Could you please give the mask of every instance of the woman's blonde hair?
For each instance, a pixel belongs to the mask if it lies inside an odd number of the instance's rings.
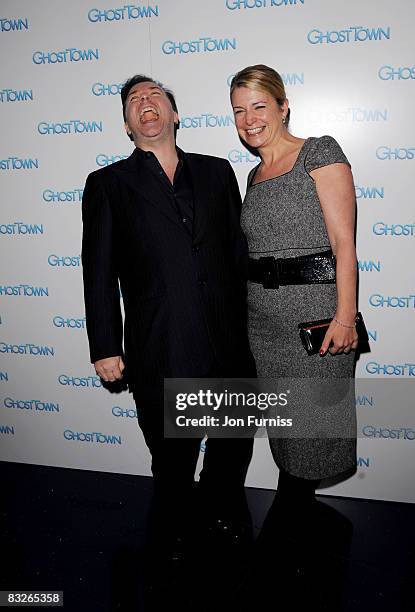
[[[285,87],[282,79],[279,73],[272,68],[262,64],[249,66],[236,73],[232,79],[230,86],[230,95],[232,96],[234,90],[240,87],[244,87],[269,93],[277,102],[280,107],[286,99]],[[290,110],[289,108],[285,121],[285,125],[289,124]]]

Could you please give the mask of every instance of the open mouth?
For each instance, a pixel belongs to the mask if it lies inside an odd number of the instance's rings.
[[[253,129],[247,129],[246,132],[249,136],[253,136],[257,135],[261,133],[265,130],[265,126],[261,126],[263,127],[251,128]]]
[[[159,113],[157,109],[153,107],[149,106],[146,106],[141,110],[140,115],[139,114],[141,123],[146,123],[150,122],[155,121],[159,118]]]

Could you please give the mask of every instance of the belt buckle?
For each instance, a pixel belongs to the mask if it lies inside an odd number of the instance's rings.
[[[270,256],[272,257],[261,257],[260,259],[264,264],[264,265],[268,264],[268,270],[263,272],[263,277],[262,284],[264,289],[279,289],[279,261],[277,258]]]

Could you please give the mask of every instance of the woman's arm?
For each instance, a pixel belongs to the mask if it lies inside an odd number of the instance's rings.
[[[336,273],[337,307],[333,317],[338,321],[333,321],[327,332],[320,351],[321,356],[328,350],[332,355],[343,352],[347,353],[352,349],[356,348],[358,339],[354,324],[356,313],[356,286],[357,282],[356,259],[356,253],[354,241],[355,219],[355,192],[352,174],[348,165],[341,163],[335,163],[313,170],[310,174],[315,183],[332,249],[336,257]],[[332,340],[333,346],[328,348]]]

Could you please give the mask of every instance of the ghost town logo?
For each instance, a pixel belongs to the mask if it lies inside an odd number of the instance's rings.
[[[362,432],[365,437],[395,439],[415,440],[415,430],[411,428],[403,427],[394,428],[382,427],[377,427],[373,425],[366,425],[362,428]]]
[[[44,202],[49,203],[78,203],[82,201],[83,189],[77,188],[67,191],[58,191],[48,188],[43,191],[42,196]]]
[[[29,30],[29,25],[28,18],[0,18],[0,31],[3,32],[16,31]]]
[[[389,40],[390,38],[390,26],[385,28],[383,27],[373,28],[357,26],[353,26],[345,29],[328,31],[324,32],[318,29],[310,30],[307,35],[307,39],[310,44],[329,44],[371,41],[376,41],[384,39]]]
[[[11,223],[5,224],[0,224],[0,235],[29,235],[44,234],[44,229],[43,224],[28,224],[21,222],[15,222]]]
[[[415,80],[415,66],[402,66],[395,68],[389,65],[385,65],[378,69],[378,77],[382,80]]]
[[[386,296],[379,294],[372,294],[369,298],[369,303],[372,307],[377,308],[386,308],[415,309],[415,295],[411,294],[406,296]]]
[[[19,284],[17,285],[0,285],[0,296],[9,296],[40,297],[49,296],[49,291],[48,287],[38,287],[30,285],[24,284]]]
[[[368,260],[359,260],[358,263],[358,270],[361,272],[380,272],[381,270],[381,263],[378,259],[378,261]]]
[[[304,5],[305,0],[226,0],[225,4],[227,9],[232,10],[252,9],[272,7],[283,7]]]
[[[0,434],[15,435],[15,431],[14,426],[9,426],[1,425],[0,423]]]
[[[383,199],[385,191],[384,187],[374,186],[355,186],[356,199],[374,199],[379,198]]]
[[[280,75],[282,79],[285,86],[304,85],[304,72],[300,73],[281,73]],[[227,84],[229,88],[233,78],[236,74],[230,74],[227,79]]]
[[[95,8],[91,9],[88,13],[88,20],[92,23],[107,22],[142,19],[150,18],[159,16],[159,9],[157,5],[153,7],[151,6],[142,6],[129,4],[118,8],[111,8],[102,10]]]
[[[53,51],[35,51],[32,56],[32,60],[34,64],[38,65],[67,63],[74,62],[99,60],[99,49],[87,49],[67,48],[63,50]]]
[[[38,125],[38,133],[42,135],[76,134],[103,132],[103,121],[82,121],[77,119],[75,120],[70,120],[66,122],[58,123],[54,123],[40,122]]]
[[[39,345],[35,345],[30,343],[24,344],[9,344],[4,342],[0,342],[0,353],[11,354],[27,355],[32,356],[54,356],[55,352],[53,346]]]
[[[229,151],[227,156],[228,160],[233,164],[238,163],[260,163],[260,158],[253,155],[246,150],[241,150],[233,149]]]
[[[105,84],[97,82],[92,85],[91,90],[92,94],[96,97],[110,95],[108,96],[120,95],[123,83],[111,83]]]
[[[39,159],[28,158],[24,159],[16,157],[8,157],[0,161],[0,170],[30,170],[35,168],[38,169],[39,167]]]
[[[309,121],[316,123],[349,123],[375,122],[388,121],[388,109],[374,109],[358,107],[350,107],[343,109],[336,109],[327,111],[323,111],[319,109],[313,109],[308,112]]]
[[[80,267],[81,263],[81,258],[79,255],[75,256],[59,256],[54,254],[48,255],[48,264],[53,267]]]
[[[52,318],[54,326],[58,328],[81,329],[85,329],[86,325],[86,321],[85,317],[81,318],[72,318],[64,317],[57,315]]]
[[[206,128],[225,127],[234,126],[235,124],[234,118],[229,115],[214,115],[209,113],[205,113],[198,116],[189,116],[180,118],[180,128]]]
[[[121,160],[127,159],[129,156],[129,154],[101,154],[103,153],[96,155],[96,162],[97,166],[104,167]]]
[[[373,396],[359,395],[355,397],[355,405],[358,406],[369,406],[373,407],[375,404]]]
[[[63,433],[65,439],[72,441],[89,442],[97,444],[115,444],[122,445],[122,440],[121,436],[104,434],[100,432],[75,432],[67,428]]]
[[[387,236],[400,237],[415,236],[415,223],[407,224],[391,224],[389,225],[382,221],[379,221],[373,224],[372,229],[373,234],[380,236]]]
[[[33,101],[33,90],[25,90],[27,89],[19,90],[11,89],[5,88],[7,89],[0,90],[0,102],[3,103],[26,101]]]
[[[60,407],[59,403],[55,403],[32,399],[33,400],[19,400],[8,397],[4,399],[4,406],[8,408],[13,408],[23,410],[39,411],[50,412],[60,412]]]
[[[70,386],[78,388],[98,388],[102,387],[101,379],[97,376],[92,375],[84,377],[74,376],[69,376],[65,374],[61,374],[58,378],[59,384],[63,386]]]
[[[169,40],[165,41],[162,45],[162,52],[167,55],[202,53],[206,53],[222,51],[236,50],[237,46],[237,42],[236,38],[231,39],[227,38],[220,39],[216,39],[209,37],[201,37],[200,39],[188,41],[181,41],[177,42]]]
[[[404,147],[397,147],[393,148],[386,146],[380,146],[376,151],[376,157],[380,160],[413,160],[415,156],[415,147],[406,148]]]
[[[386,376],[407,376],[411,377],[415,376],[415,364],[408,363],[398,364],[380,364],[376,362],[368,362],[365,368],[368,373],[372,375],[377,375],[382,374]]]
[[[137,413],[136,409],[130,408],[128,409],[117,406],[114,406],[111,411],[113,415],[113,416],[118,417],[133,418],[137,418]]]

